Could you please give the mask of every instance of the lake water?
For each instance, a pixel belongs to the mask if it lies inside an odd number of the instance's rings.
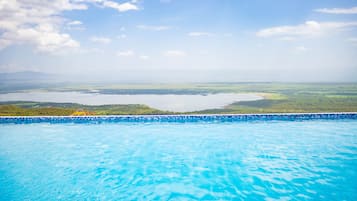
[[[0,101],[26,101],[47,102],[76,103],[88,105],[120,104],[143,104],[148,106],[154,108],[166,111],[181,112],[186,112],[210,109],[221,108],[232,103],[240,101],[251,101],[263,99],[263,97],[257,94],[229,93],[225,93],[202,95],[185,95],[167,94],[163,95],[147,94],[134,95],[112,94],[89,93],[73,92],[46,92],[34,91],[32,92],[10,93],[0,94]]]

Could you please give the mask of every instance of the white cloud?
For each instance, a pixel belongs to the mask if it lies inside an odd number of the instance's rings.
[[[214,34],[207,32],[192,32],[188,33],[188,36],[196,37],[203,36],[211,36]]]
[[[90,37],[90,41],[98,43],[107,44],[109,44],[111,41],[111,39],[106,37],[102,37],[92,36],[94,37]]]
[[[68,22],[64,28],[68,30],[83,30],[85,29],[82,22],[77,20],[73,21]]]
[[[307,51],[309,49],[304,46],[298,46],[294,49],[301,52]]]
[[[14,44],[32,44],[38,51],[53,52],[63,49],[72,48],[76,48],[80,46],[79,42],[74,40],[69,34],[62,33],[61,29],[66,21],[68,21],[61,16],[64,11],[80,10],[84,10],[88,9],[88,4],[93,3],[103,7],[113,8],[120,12],[123,12],[131,10],[138,10],[135,0],[120,4],[116,2],[108,0],[27,0],[0,0],[0,50]],[[83,23],[79,21],[72,21],[67,23],[65,28],[70,29]]]
[[[307,21],[303,24],[302,24],[294,26],[280,26],[263,29],[257,32],[256,35],[259,37],[288,37],[309,36],[315,36],[324,34],[339,30],[343,28],[352,27],[357,27],[357,21],[347,22],[321,22],[311,21]]]
[[[293,41],[297,38],[294,37],[286,36],[282,37],[281,36],[280,40],[285,41]]]
[[[134,56],[135,52],[134,54],[134,51],[130,50],[125,50],[127,51],[119,51],[117,52],[117,56],[124,57],[129,57]]]
[[[181,57],[186,56],[186,53],[184,51],[178,50],[167,50],[169,51],[165,51],[164,54],[163,52],[164,56],[169,57]]]
[[[88,9],[86,5],[81,3],[77,3],[67,0],[38,1],[34,0],[24,0],[12,1],[0,0],[0,50],[14,44],[31,44],[35,46],[37,50],[41,51],[52,52],[65,48],[72,48],[79,47],[79,42],[73,40],[69,34],[61,33],[60,29],[63,19],[59,16],[63,11]]]
[[[156,31],[162,31],[167,30],[172,28],[169,26],[159,26],[143,25],[137,25],[136,27],[139,29],[145,30]]]
[[[71,21],[66,24],[69,26],[75,26],[82,25],[82,22],[77,20],[73,21]]]
[[[101,7],[107,8],[111,8],[116,10],[119,12],[124,12],[132,10],[139,10],[139,9],[136,4],[138,2],[134,1],[130,1],[122,3],[118,3],[114,1],[108,0],[74,0],[77,2],[82,2],[93,3]]]
[[[349,8],[327,8],[315,9],[315,13],[316,12],[331,14],[357,14],[357,7],[353,7]]]
[[[143,55],[139,57],[141,60],[148,60],[150,57],[146,55]]]
[[[130,2],[128,2],[120,4],[116,2],[112,1],[101,1],[101,2],[104,7],[109,7],[115,9],[120,12],[123,12],[131,10],[138,10],[138,7],[134,4]]]

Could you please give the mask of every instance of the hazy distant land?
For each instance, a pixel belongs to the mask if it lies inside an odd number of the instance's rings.
[[[160,110],[156,108],[152,108],[142,104],[121,104],[99,105],[84,105],[72,103],[36,102],[26,102],[22,101],[10,102],[0,102],[0,115],[4,116],[21,115],[111,115],[134,114],[180,114],[205,113],[209,114],[236,113],[279,113],[284,112],[288,113],[303,112],[357,112],[357,83],[204,83],[172,84],[92,84],[85,83],[83,84],[76,83],[72,84],[61,83],[53,84],[39,83],[32,85],[25,85],[21,88],[21,82],[14,85],[9,84],[0,86],[0,93],[35,91],[50,92],[74,92],[104,94],[117,94],[164,95],[172,94],[177,95],[202,95],[226,93],[255,94],[264,97],[264,99],[248,101],[235,102],[216,109],[199,110],[191,112],[173,112]]]

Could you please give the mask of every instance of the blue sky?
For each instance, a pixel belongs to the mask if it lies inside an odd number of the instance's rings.
[[[328,81],[357,82],[357,2],[352,0],[203,0],[56,0],[49,1],[29,0],[20,0],[14,1],[0,0],[0,72],[36,71],[63,75],[69,78],[80,75],[83,80],[129,82],[174,82],[241,81],[291,81],[295,82]]]

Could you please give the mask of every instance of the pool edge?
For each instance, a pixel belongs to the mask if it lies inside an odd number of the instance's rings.
[[[324,119],[328,120],[347,119],[357,119],[357,112],[332,112],[330,113],[270,113],[248,114],[196,114],[162,115],[106,115],[84,116],[0,116],[0,124],[4,124],[13,123],[17,124],[38,123],[89,123],[120,122],[206,122],[223,122],[246,121],[259,121],[280,120],[284,121],[305,120]]]

